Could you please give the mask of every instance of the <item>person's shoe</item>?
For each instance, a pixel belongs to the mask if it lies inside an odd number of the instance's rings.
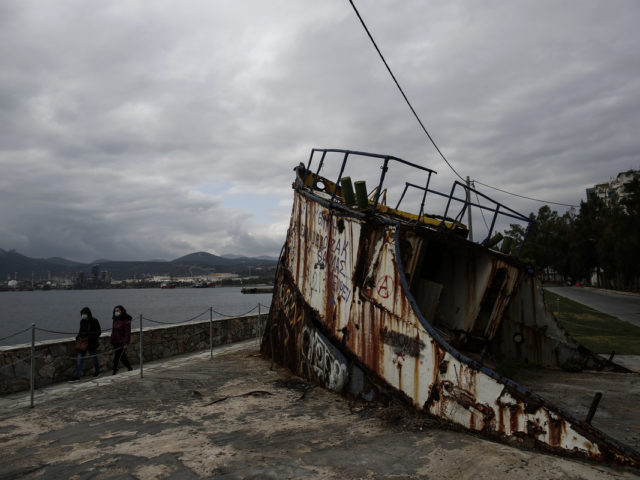
[[[68,381],[71,382],[76,382],[80,380],[80,377],[75,376],[73,377]]]
[[[117,370],[114,370],[112,374],[112,375],[116,375],[117,374]]]
[[[95,372],[93,376],[94,378],[99,376],[100,374],[99,370],[98,372]]]
[[[134,369],[132,367],[128,367],[128,371],[132,371]]]

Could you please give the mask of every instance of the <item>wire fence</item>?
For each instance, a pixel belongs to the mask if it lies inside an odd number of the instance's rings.
[[[190,351],[203,350],[208,339],[211,360],[213,358],[214,338],[214,323],[225,322],[231,319],[241,319],[258,310],[258,321],[248,327],[244,324],[230,328],[227,334],[227,338],[255,339],[257,344],[262,335],[269,307],[259,303],[247,312],[236,314],[228,314],[217,311],[212,306],[198,314],[184,320],[169,322],[151,319],[141,314],[137,317],[139,324],[139,329],[131,328],[132,332],[138,332],[138,347],[140,377],[143,378],[143,370],[145,353],[153,360],[167,357],[161,356],[156,359],[151,351],[161,347],[169,348],[181,345],[197,343]],[[67,335],[78,335],[79,332],[60,331],[42,328],[33,325],[0,339],[2,341],[30,331],[32,332],[30,353],[22,355],[12,355],[10,363],[0,365],[0,374],[6,378],[11,376],[7,371],[12,370],[15,377],[25,378],[24,372],[29,371],[29,375],[31,399],[31,407],[34,408],[34,397],[36,374],[36,362],[50,360],[51,355],[36,353],[36,332]],[[176,331],[171,338],[159,337],[152,334],[159,329],[148,328],[145,335],[144,322],[167,326],[181,326],[203,318],[208,313],[208,327],[199,328],[194,331]],[[56,355],[56,359],[74,360],[78,362],[81,356],[83,362],[91,360],[94,355],[87,351],[73,355]],[[96,356],[105,358],[114,355],[123,347],[112,347],[106,350],[101,350]],[[108,332],[113,329],[103,329],[102,333]],[[223,318],[213,318],[215,314]],[[194,323],[194,327],[203,323]],[[135,319],[131,320],[132,327]],[[187,353],[183,351],[178,353]]]

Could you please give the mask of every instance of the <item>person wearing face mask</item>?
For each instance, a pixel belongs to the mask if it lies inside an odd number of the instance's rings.
[[[79,380],[82,375],[82,367],[85,354],[88,352],[93,359],[94,365],[94,378],[100,375],[100,366],[97,351],[99,344],[99,338],[101,334],[101,327],[97,318],[93,317],[91,310],[85,306],[81,311],[81,317],[80,326],[76,341],[82,338],[88,339],[88,344],[85,351],[78,351],[77,356],[76,372],[72,380]]]
[[[117,373],[120,361],[131,371],[132,368],[126,353],[127,348],[130,342],[131,323],[132,317],[126,313],[126,309],[121,305],[119,305],[114,308],[112,317],[113,321],[111,337],[111,343],[114,347],[113,368],[113,376]]]

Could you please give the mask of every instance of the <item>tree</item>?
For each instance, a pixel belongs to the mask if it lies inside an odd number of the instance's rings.
[[[593,271],[598,275],[598,285],[610,288],[640,290],[640,176],[636,176],[630,183],[625,184],[624,193],[620,198],[613,198],[606,203],[595,195],[580,204],[578,214],[572,209],[561,216],[546,205],[540,208],[537,215],[531,213],[529,217],[534,222],[521,252],[520,245],[525,237],[526,231],[522,225],[513,224],[504,233],[504,237],[513,240],[509,253],[531,263],[539,270],[549,273],[553,270],[563,276],[590,281]]]
[[[619,288],[637,290],[640,286],[640,175],[636,175],[633,180],[624,186],[624,196],[615,202],[616,207],[610,220],[613,224],[613,251],[612,255],[614,267],[617,274],[616,282]]]
[[[548,276],[552,270],[565,275],[569,272],[569,265],[566,254],[568,247],[568,234],[574,213],[570,212],[560,217],[557,212],[552,210],[546,204],[539,209],[537,216],[532,213],[528,216],[533,222],[525,243],[519,255],[523,260],[532,263],[537,269],[545,271]],[[525,229],[521,225],[511,224],[509,229],[504,232],[504,236],[513,240],[511,254],[515,254],[523,240],[525,236]]]

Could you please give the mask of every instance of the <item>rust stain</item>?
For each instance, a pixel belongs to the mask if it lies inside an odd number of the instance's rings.
[[[505,413],[503,407],[499,405],[498,408],[498,420],[497,431],[500,433],[506,433],[505,431],[504,416]]]
[[[433,373],[432,384],[437,384],[439,381],[439,376],[445,355],[446,352],[439,347],[436,342],[432,340],[433,364],[434,368],[433,369]],[[446,369],[442,374],[446,373]]]
[[[367,301],[368,313],[367,329],[369,333],[369,338],[367,338],[367,347],[370,352],[370,356],[372,364],[372,367],[375,372],[382,373],[380,366],[383,362],[384,351],[383,353],[383,346],[379,340],[376,318],[377,309],[373,303]]]
[[[522,415],[522,408],[519,404],[517,405],[509,405],[510,429],[511,433],[519,431],[519,420]]]
[[[549,444],[553,447],[558,447],[562,446],[563,442],[563,438],[566,433],[566,426],[564,420],[558,418],[554,418],[548,414],[548,422]]]
[[[414,362],[413,383],[413,398],[415,403],[420,397],[420,389],[421,385],[420,376],[420,366],[421,362],[417,359],[414,359],[413,364]],[[416,341],[420,340],[418,335],[416,333]]]

